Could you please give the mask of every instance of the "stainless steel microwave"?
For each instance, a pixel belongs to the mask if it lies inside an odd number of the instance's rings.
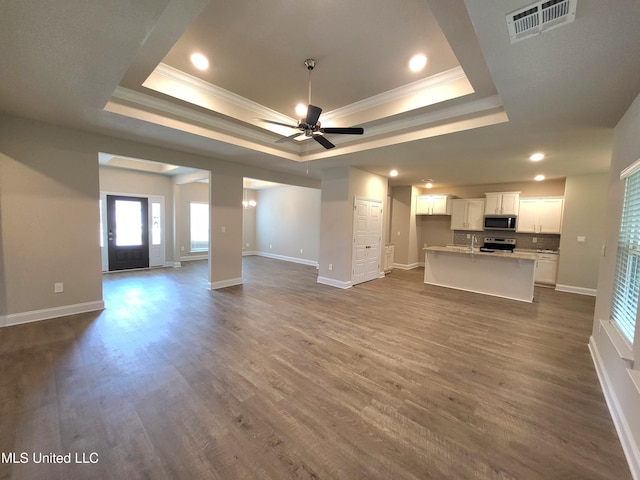
[[[517,218],[516,216],[505,215],[501,216],[489,215],[484,217],[484,230],[498,230],[515,231]]]

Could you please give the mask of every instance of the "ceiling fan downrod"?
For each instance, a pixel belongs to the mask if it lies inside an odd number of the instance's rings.
[[[316,61],[313,59],[305,59],[304,64],[307,68],[309,73],[308,90],[308,103],[310,106],[311,102],[311,73],[313,69],[314,69],[316,65]]]

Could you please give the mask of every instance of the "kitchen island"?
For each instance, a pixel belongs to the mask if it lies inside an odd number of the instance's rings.
[[[477,248],[452,246],[442,247],[435,246],[426,248],[425,255],[425,268],[424,283],[517,300],[527,302],[533,302],[536,253],[524,252],[482,252]]]

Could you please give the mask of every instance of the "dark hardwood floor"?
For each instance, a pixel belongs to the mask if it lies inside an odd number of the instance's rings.
[[[625,480],[631,477],[592,364],[587,344],[592,324],[594,298],[538,289],[533,305],[422,284],[423,270],[395,271],[385,278],[344,290],[317,284],[315,268],[258,257],[244,258],[244,285],[213,291],[207,290],[207,262],[186,263],[183,268],[109,274],[104,277],[105,311],[0,329],[0,453],[28,453],[28,464],[0,463],[0,479],[255,479],[426,479]],[[32,454],[71,454],[71,463],[35,463]],[[90,463],[75,463],[76,454]]]

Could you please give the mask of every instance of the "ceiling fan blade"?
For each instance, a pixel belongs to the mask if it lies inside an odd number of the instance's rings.
[[[300,128],[296,125],[291,125],[275,121],[263,119],[258,119],[258,120],[263,122],[286,127],[293,128]]]
[[[364,133],[364,129],[359,127],[329,127],[325,128],[321,128],[320,131],[324,133],[331,134],[346,134],[361,135]]]
[[[326,149],[330,149],[335,147],[336,146],[323,136],[321,135],[313,135],[313,139],[315,140],[319,143]]]
[[[307,114],[305,122],[310,126],[315,126],[317,123],[321,114],[322,110],[320,107],[314,106],[310,104],[307,109]]]
[[[304,135],[303,133],[299,132],[298,132],[289,136],[281,138],[275,141],[275,143],[284,143],[288,141],[292,140],[299,136]]]

